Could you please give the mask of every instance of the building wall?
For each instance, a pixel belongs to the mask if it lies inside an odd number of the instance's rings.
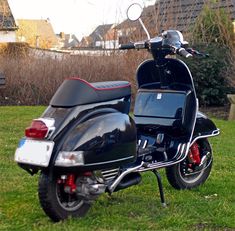
[[[110,41],[105,41],[104,44],[104,48],[109,49],[113,49],[118,48],[119,45],[118,40],[108,40]]]
[[[110,40],[106,41],[96,41],[95,43],[95,47],[98,47],[104,49],[113,49],[118,48],[119,45],[118,40]]]
[[[16,42],[16,35],[15,31],[0,31],[0,43],[11,42]]]

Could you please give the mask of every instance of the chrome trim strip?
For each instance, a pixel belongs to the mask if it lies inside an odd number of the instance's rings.
[[[143,160],[140,165],[132,168],[130,168],[125,171],[120,175],[119,176],[112,184],[111,186],[108,186],[108,189],[110,193],[112,193],[124,177],[128,174],[132,172],[135,172],[136,171],[144,165],[144,164]]]
[[[106,181],[111,180],[113,180],[115,178],[115,174],[114,176],[108,177],[104,177],[104,178]]]
[[[114,168],[116,169],[104,170],[106,171],[101,170],[102,174],[111,173],[112,172],[119,171],[119,168]]]
[[[192,138],[193,138],[193,134],[196,124],[197,114],[199,111],[199,100],[198,100],[196,92],[194,83],[193,79],[192,74],[189,68],[182,60],[178,59],[177,61],[178,61],[183,65],[184,65],[188,72],[191,80],[191,84],[193,88],[193,90],[196,100],[196,109],[194,121],[194,125],[193,125],[191,133],[189,142],[191,142]]]
[[[179,143],[178,147],[177,148],[177,152],[175,156],[177,156],[181,148],[182,144],[183,143]]]
[[[184,143],[181,147],[181,156],[184,152],[184,151],[186,144]]]
[[[199,103],[198,98],[196,98],[196,110],[195,115],[194,122],[191,133],[189,142],[191,142],[192,138],[193,138],[193,134],[195,129],[197,117],[197,114],[199,110]],[[195,97],[198,97],[196,95],[196,93],[194,85],[193,85]],[[191,77],[192,79],[192,76]]]
[[[103,176],[106,178],[112,176],[112,177],[116,175],[118,172],[118,171],[109,173],[104,174],[102,171]]]
[[[148,141],[149,140],[145,140],[143,145],[143,149],[145,149],[147,145]]]
[[[55,125],[54,127],[55,121],[55,119],[50,117],[47,117],[43,118],[42,117],[32,120],[35,121],[37,120],[42,122],[47,126],[48,130],[46,135],[45,138],[48,139],[51,137],[55,130]]]
[[[134,156],[130,156],[130,157],[123,158],[111,161],[100,162],[96,163],[89,164],[85,164],[82,166],[90,166],[99,165],[111,163],[122,161],[134,158]]]
[[[198,136],[191,142],[190,146],[196,141],[199,139],[210,137],[212,137],[216,136],[220,134],[220,130],[218,129],[216,130],[214,130],[210,135]]]
[[[181,153],[178,158],[176,158],[173,160],[166,162],[161,162],[152,164],[148,164],[147,167],[142,168],[136,171],[139,172],[143,172],[159,168],[161,168],[169,166],[180,163],[182,161],[186,158],[189,150],[190,144],[191,143],[188,143],[183,145],[186,146],[185,151],[186,152],[179,152]]]

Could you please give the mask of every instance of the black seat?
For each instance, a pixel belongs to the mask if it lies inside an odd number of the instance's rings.
[[[131,95],[131,87],[129,82],[125,81],[113,81],[101,82],[89,83],[83,79],[77,78],[69,78],[64,81],[55,94],[52,99],[50,103],[53,106],[65,106],[67,107],[92,103],[96,103],[106,101],[123,98]]]
[[[104,82],[98,82],[90,83],[91,86],[96,90],[112,90],[116,91],[117,89],[121,89],[130,87],[130,83],[126,81],[108,81]]]

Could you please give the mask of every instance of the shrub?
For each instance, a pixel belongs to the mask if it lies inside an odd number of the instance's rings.
[[[196,58],[188,60],[184,60],[188,65],[190,70],[191,70],[200,104],[200,105],[205,106],[223,106],[228,102],[226,94],[231,93],[234,91],[229,82],[228,74],[231,69],[231,65],[229,57],[229,51],[227,47],[220,47],[216,44],[212,44],[207,46],[205,45],[195,45],[195,49],[202,51],[210,56],[206,58]]]
[[[235,53],[234,42],[234,34],[232,20],[230,19],[226,10],[216,7],[217,1],[211,1],[206,5],[197,19],[192,29],[191,38],[191,43],[194,44],[195,48],[210,54],[210,57],[205,59],[198,59],[190,61],[186,61],[189,65],[194,77],[195,85],[198,95],[198,97],[202,105],[207,106],[222,106],[228,102],[226,94],[234,92],[235,81],[234,76]],[[202,45],[196,45],[198,44],[204,44]]]
[[[67,54],[58,59],[52,59],[51,57],[43,56],[38,57],[32,54],[25,57],[15,55],[15,57],[0,56],[0,69],[6,77],[6,84],[5,88],[0,90],[0,105],[47,105],[56,90],[66,77],[79,77],[91,82],[103,81],[122,80],[130,81],[132,84],[132,93],[135,94],[135,72],[138,65],[146,56],[147,52],[131,52],[125,53],[117,51],[110,55],[92,56],[81,55],[71,56]]]

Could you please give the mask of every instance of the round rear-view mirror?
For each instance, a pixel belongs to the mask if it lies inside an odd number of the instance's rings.
[[[132,6],[131,4],[127,10],[127,16],[129,20],[134,21],[138,20],[141,16],[143,9],[141,5],[137,3],[133,3]]]

